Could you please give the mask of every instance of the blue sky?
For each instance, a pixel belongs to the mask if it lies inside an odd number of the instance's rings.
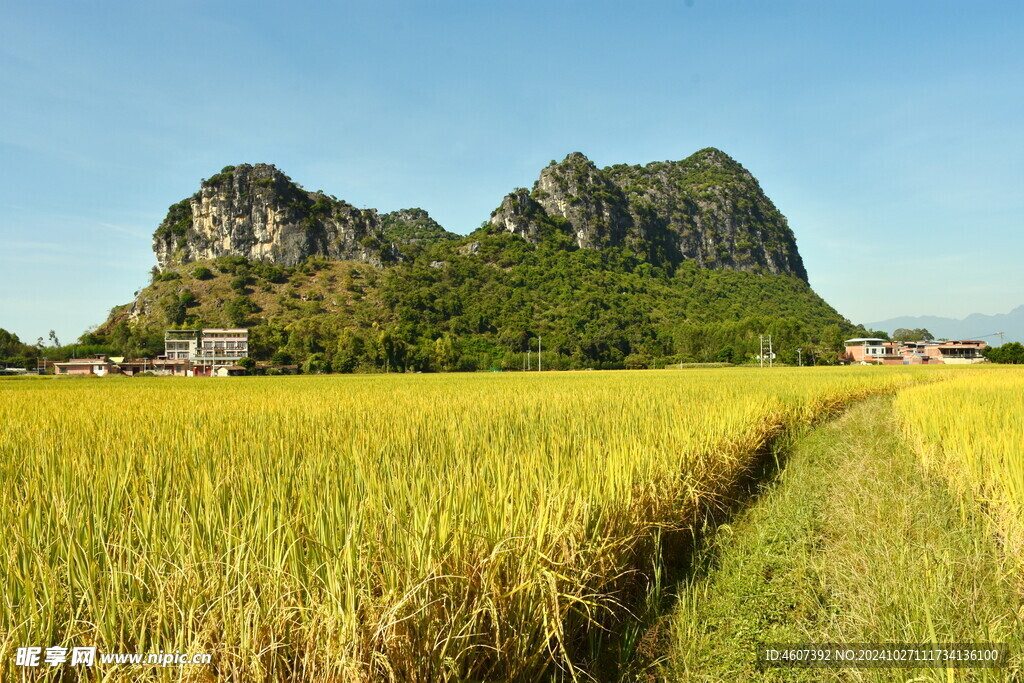
[[[1018,3],[754,1],[468,3],[357,2],[287,5],[252,2],[79,3],[6,1],[0,32],[0,325],[30,342],[54,329],[65,344],[104,319],[112,306],[130,301],[154,264],[150,237],[171,204],[197,191],[200,180],[229,164],[272,162],[305,187],[383,211],[420,206],[451,231],[465,233],[478,226],[514,186],[530,186],[546,162],[580,150],[601,166],[684,158],[702,147],[718,146],[748,168],[791,223],[815,290],[855,323],[908,314],[954,316],[1001,313],[1023,304],[1024,120],[1024,6]]]

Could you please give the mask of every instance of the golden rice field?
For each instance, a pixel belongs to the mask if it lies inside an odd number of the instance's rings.
[[[775,368],[621,372],[192,379],[184,378],[0,381],[0,508],[6,589],[0,613],[0,655],[9,664],[18,646],[97,646],[101,652],[200,652],[214,655],[209,667],[146,670],[146,675],[178,679],[351,681],[532,680],[556,674],[571,678],[588,668],[585,644],[624,618],[654,575],[659,535],[692,523],[698,508],[719,499],[769,440],[857,397],[904,387],[938,372],[928,368]],[[994,402],[1021,386],[1018,378],[1007,378],[981,395]],[[110,669],[103,680],[138,679],[140,669]],[[986,485],[994,477],[982,467],[975,476]],[[944,398],[948,384],[923,390]]]
[[[902,391],[897,395],[896,406],[902,426],[926,465],[945,476],[957,488],[988,511],[998,526],[1012,557],[1024,558],[1024,370],[1008,368],[976,369],[959,374],[948,382],[916,387]]]

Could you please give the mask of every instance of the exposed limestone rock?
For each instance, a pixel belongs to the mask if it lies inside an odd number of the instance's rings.
[[[232,255],[293,266],[311,255],[340,260],[351,259],[379,265],[397,259],[398,253],[384,238],[376,210],[362,210],[327,195],[304,191],[272,165],[258,164],[254,166],[244,164],[236,167],[226,167],[222,172],[203,182],[200,191],[191,197],[171,207],[167,217],[154,234],[153,247],[161,271],[171,264]]]
[[[597,248],[622,244],[633,222],[625,195],[583,154],[577,152],[569,155],[561,164],[551,165],[542,170],[533,195],[549,216],[557,216],[567,220],[572,227],[577,245],[582,248]]]
[[[580,249],[625,245],[650,261],[676,263],[689,258],[702,267],[792,274],[806,281],[807,276],[788,223],[747,170],[718,149],[707,148],[682,161],[649,163],[645,166],[619,165],[600,170],[581,153],[574,153],[544,169],[531,192],[519,188],[507,196],[491,218],[491,225],[538,244],[546,230],[559,229],[567,231]]]
[[[529,191],[523,188],[518,188],[504,198],[500,207],[491,215],[491,224],[498,228],[519,236],[529,241],[537,242],[540,238],[542,225],[547,216],[544,207],[534,200]]]
[[[788,273],[807,281],[807,274],[797,249],[795,237],[785,218],[761,189],[756,179],[741,165],[719,150],[707,148],[680,162],[655,162],[642,166],[618,165],[605,169],[605,173],[627,194],[635,221],[643,226],[644,240],[653,240],[657,234],[666,235],[680,258],[693,260],[702,267],[741,270],[763,270],[770,273]]]
[[[643,166],[620,165],[599,169],[581,153],[574,153],[542,170],[532,190],[518,188],[508,195],[490,217],[491,228],[508,232],[536,244],[553,237],[565,246],[592,249],[624,246],[652,264],[674,265],[688,259],[702,267],[792,274],[806,281],[807,275],[786,219],[763,192],[754,176],[720,150],[707,148],[682,161],[653,162]],[[410,257],[438,242],[461,239],[440,226],[422,209],[405,209],[380,216],[372,209],[360,209],[328,195],[304,191],[271,164],[230,166],[203,183],[198,193],[172,206],[154,235],[153,245],[160,271],[171,265],[229,255],[293,266],[311,255],[334,260],[355,260],[380,265],[403,260],[402,249]],[[475,254],[480,244],[473,242],[458,247],[460,254]]]

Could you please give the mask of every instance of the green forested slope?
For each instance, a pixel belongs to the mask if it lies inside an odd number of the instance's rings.
[[[309,370],[424,370],[521,369],[528,349],[535,352],[541,336],[545,369],[644,367],[672,362],[743,361],[757,353],[759,334],[773,334],[780,360],[795,360],[795,349],[804,348],[804,358],[834,359],[841,340],[854,329],[797,276],[699,268],[688,261],[674,268],[653,266],[624,247],[577,249],[563,241],[549,240],[536,245],[488,226],[466,238],[423,245],[415,258],[383,269],[362,263],[308,259],[296,267],[283,267],[232,257],[168,268],[130,305],[113,310],[109,321],[83,341],[109,344],[126,354],[160,352],[164,328],[237,325],[251,327],[252,353],[257,359],[308,364]]]

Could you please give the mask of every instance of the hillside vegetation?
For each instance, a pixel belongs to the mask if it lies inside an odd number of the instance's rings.
[[[416,259],[385,268],[358,262],[335,262],[311,257],[296,267],[272,265],[235,256],[168,267],[128,306],[115,309],[107,323],[83,341],[114,346],[129,355],[161,353],[163,330],[170,327],[243,326],[251,328],[251,354],[258,360],[304,363],[311,371],[522,369],[529,349],[534,367],[539,336],[546,369],[647,367],[679,362],[746,361],[758,352],[759,334],[772,334],[780,360],[795,363],[797,347],[803,349],[804,360],[834,361],[843,339],[855,329],[796,276],[703,269],[688,261],[673,269],[653,266],[623,247],[598,250],[569,249],[546,243],[537,245],[487,227],[474,234],[468,245],[452,240],[423,246]]]

